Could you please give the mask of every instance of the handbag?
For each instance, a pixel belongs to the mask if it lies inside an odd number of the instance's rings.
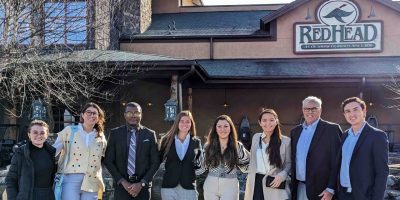
[[[67,156],[64,160],[64,164],[63,171],[55,175],[54,184],[54,192],[55,200],[61,200],[62,198],[62,187],[64,176],[64,171],[67,165],[70,158],[70,154],[71,148],[73,141],[74,135],[77,130],[77,126],[73,125],[75,126],[71,126],[71,134],[69,139],[68,152]]]
[[[266,178],[266,187],[271,187],[270,185],[271,183],[275,178],[276,177],[268,176]],[[278,187],[275,188],[278,189],[285,189],[286,184],[286,180],[282,182],[281,183]]]
[[[271,187],[270,185],[275,178],[276,177],[274,177],[267,175],[266,176],[266,187]],[[286,180],[282,182],[281,183],[278,187],[274,188],[276,189],[285,189],[286,185]],[[262,143],[261,145],[262,139],[262,138],[260,135],[259,144],[260,149],[262,149]],[[264,160],[264,156],[262,156],[263,162],[264,163],[265,163]]]

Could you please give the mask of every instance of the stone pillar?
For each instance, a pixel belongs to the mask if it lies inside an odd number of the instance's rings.
[[[95,47],[102,50],[111,49],[119,49],[119,38],[123,37],[126,38],[143,32],[150,26],[152,13],[151,6],[151,0],[95,0],[95,10],[96,32],[95,37],[96,43]]]
[[[149,26],[151,22],[152,9],[151,8],[151,0],[114,0],[119,2],[118,5],[120,5],[119,11],[119,15],[118,28],[120,35],[121,36],[129,37],[135,34],[143,33]]]
[[[115,21],[113,15],[115,9],[111,6],[113,4],[113,0],[98,0],[94,2],[91,0],[91,5],[94,6],[94,21],[95,21],[93,28],[90,24],[89,31],[95,30],[93,43],[95,48],[101,50],[109,50],[118,49],[118,36],[119,35],[115,34],[114,21]],[[93,8],[89,8],[89,13],[93,17],[92,11],[93,13]],[[92,32],[88,34],[93,34]]]

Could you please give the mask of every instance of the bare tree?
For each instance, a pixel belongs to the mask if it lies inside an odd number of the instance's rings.
[[[386,88],[393,93],[393,96],[388,99],[390,99],[392,103],[387,107],[389,108],[393,108],[399,110],[400,110],[400,83],[398,79],[394,78],[392,78],[392,81],[386,84],[384,84],[385,89]],[[398,72],[400,72],[400,66],[396,66]]]
[[[113,25],[112,21],[114,15],[111,11],[103,15],[101,4],[109,5],[109,1],[101,0],[97,1],[93,0],[56,0],[52,1],[46,0],[0,0],[0,100],[0,104],[11,116],[20,117],[30,109],[28,105],[34,100],[39,98],[46,102],[50,126],[54,125],[52,106],[57,105],[63,105],[72,111],[76,111],[79,100],[85,99],[110,100],[115,90],[102,90],[104,84],[110,83],[117,84],[123,83],[118,79],[114,78],[117,73],[121,72],[122,65],[108,65],[107,61],[97,58],[105,56],[97,51],[84,51],[91,56],[84,56],[80,50],[93,48],[97,45],[105,50],[111,33],[109,26]],[[104,9],[110,9],[106,5]],[[95,14],[97,9],[99,14]]]

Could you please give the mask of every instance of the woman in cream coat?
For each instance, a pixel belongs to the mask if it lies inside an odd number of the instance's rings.
[[[58,165],[58,173],[64,173],[64,175],[62,186],[62,200],[98,200],[105,189],[105,187],[102,176],[102,170],[101,159],[103,158],[107,143],[104,134],[105,113],[96,103],[87,103],[83,108],[80,115],[80,122],[78,126],[73,125],[65,128],[59,133],[56,141],[53,145],[57,150],[56,155],[61,153],[60,159]],[[67,163],[64,164],[65,159],[68,155],[69,154],[70,158]],[[68,144],[73,141],[71,145]]]
[[[246,185],[245,196],[244,200],[281,200],[290,199],[289,181],[286,181],[285,189],[278,189],[277,187],[286,180],[291,167],[290,139],[287,137],[282,135],[280,128],[278,117],[275,111],[271,109],[264,109],[259,116],[259,124],[263,130],[263,133],[258,133],[254,134],[252,141],[250,162]],[[270,187],[266,187],[266,180],[267,176],[273,177],[273,181],[270,183]]]

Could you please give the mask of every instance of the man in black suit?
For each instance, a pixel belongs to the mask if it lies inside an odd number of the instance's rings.
[[[310,96],[303,100],[302,108],[303,108],[304,123],[291,130],[292,165],[292,200],[331,200],[335,192],[334,189],[336,188],[337,176],[335,172],[336,166],[336,157],[339,150],[340,142],[340,138],[342,133],[340,125],[325,121],[320,118],[322,109],[321,107],[322,102],[318,97]]]
[[[347,121],[352,127],[343,134],[343,141],[338,161],[340,168],[338,171],[339,175],[340,184],[338,188],[338,198],[341,200],[382,200],[384,197],[384,193],[386,186],[387,177],[389,173],[388,162],[388,141],[386,133],[369,125],[365,120],[366,114],[366,103],[357,97],[352,97],[345,100],[342,104],[342,110]]]
[[[150,192],[151,182],[160,164],[157,145],[157,141],[155,132],[141,125],[140,123],[142,116],[142,110],[139,104],[131,102],[126,105],[124,116],[127,124],[113,129],[112,128],[109,138],[104,161],[105,165],[113,177],[115,183],[115,189],[114,198],[120,200],[127,200],[131,199],[138,200],[150,200]]]

